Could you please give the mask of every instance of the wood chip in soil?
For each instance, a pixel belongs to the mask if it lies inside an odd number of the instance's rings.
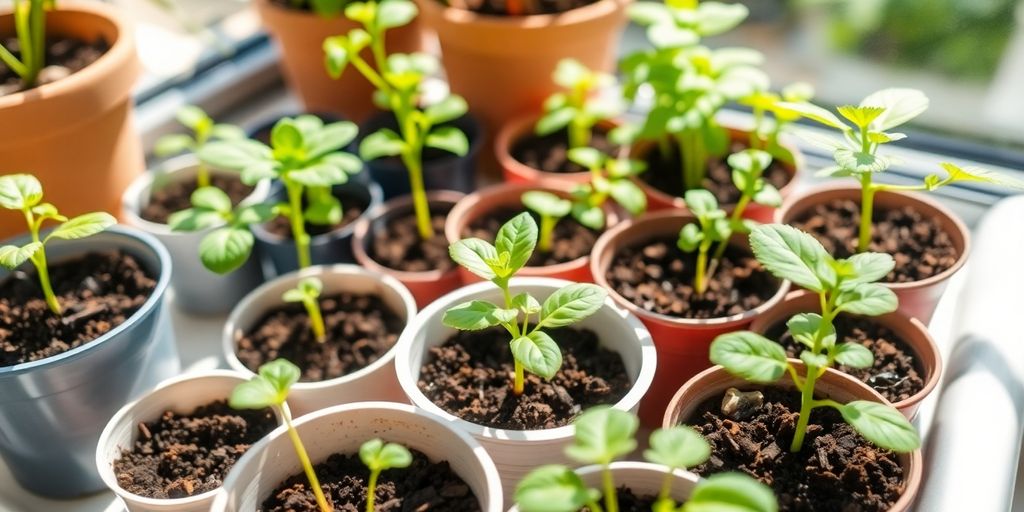
[[[536,135],[531,132],[520,140],[514,142],[510,150],[511,155],[519,162],[530,168],[551,173],[575,173],[586,172],[590,170],[575,163],[568,159],[569,146],[567,130],[563,129],[555,133],[543,136]],[[614,155],[618,148],[608,140],[606,133],[599,129],[594,129],[589,146],[599,150],[608,155]]]
[[[455,267],[449,255],[447,239],[444,235],[444,225],[450,205],[443,209],[431,206],[431,224],[434,230],[434,236],[426,241],[420,237],[415,217],[411,211],[407,214],[388,219],[384,228],[378,231],[371,229],[371,240],[369,256],[381,265],[390,269],[407,272],[448,271]]]
[[[151,193],[148,203],[141,210],[140,217],[148,221],[160,224],[166,224],[171,214],[191,207],[191,195],[198,188],[197,182],[193,179],[170,182]],[[231,200],[232,205],[236,206],[244,199],[252,193],[254,187],[242,183],[239,176],[235,174],[217,174],[211,174],[211,185],[225,192]]]
[[[46,55],[44,61],[47,65],[41,70],[37,80],[36,87],[55,82],[79,71],[96,61],[108,51],[110,45],[101,38],[91,42],[84,41],[71,38],[55,37],[47,37],[44,44]],[[0,97],[24,91],[26,87],[19,75],[9,68],[0,59]],[[20,44],[17,38],[8,36],[0,36],[0,43],[17,57],[21,57]]]
[[[553,232],[551,250],[542,253],[539,248],[534,251],[527,263],[528,267],[542,267],[570,262],[590,254],[597,239],[600,235],[600,231],[592,230],[584,226],[569,216],[559,220]],[[508,208],[503,208],[487,213],[470,223],[462,233],[463,238],[475,237],[493,243],[501,226],[524,210],[516,210]],[[538,216],[531,212],[535,219],[539,223]]]

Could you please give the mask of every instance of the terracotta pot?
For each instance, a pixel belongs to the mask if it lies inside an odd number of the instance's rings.
[[[650,185],[640,177],[634,179],[646,193],[648,202],[648,211],[654,211],[668,209],[686,209],[685,200],[679,195],[666,193]],[[783,138],[780,142],[781,147],[789,152],[793,158],[792,163],[783,162],[783,167],[790,173],[790,178],[786,185],[779,190],[784,200],[791,195],[799,172],[806,168],[803,154],[795,144]],[[763,223],[770,223],[774,220],[777,209],[751,202],[744,211],[743,217]],[[644,142],[634,146],[632,158],[643,160],[650,151],[656,150],[656,143]],[[746,142],[749,137],[749,131],[736,128],[726,127],[731,140]],[[734,204],[725,204],[720,206],[727,211],[732,212]],[[646,173],[655,172],[655,169],[648,169]]]
[[[571,188],[556,182],[550,182],[543,185],[531,184],[506,184],[491,186],[462,198],[450,212],[445,225],[445,234],[450,245],[463,238],[462,234],[467,227],[479,218],[500,209],[526,210],[521,201],[521,197],[525,192],[538,190],[553,193],[563,198],[569,198]],[[522,277],[550,277],[579,282],[594,282],[590,268],[590,255],[588,254],[574,260],[560,264],[541,267],[525,267],[515,274]],[[460,266],[458,270],[463,284],[469,284],[482,281],[479,277]],[[613,226],[618,223],[619,217],[614,208],[605,207],[606,225]],[[560,222],[572,222],[567,217]]]
[[[328,37],[346,34],[351,30],[362,26],[342,16],[331,18],[322,18],[309,11],[288,8],[270,0],[257,0],[255,4],[265,27],[280,47],[282,70],[291,89],[296,92],[308,112],[334,113],[356,122],[364,121],[377,111],[372,101],[373,87],[356,69],[347,69],[338,80],[334,80],[326,73],[323,41]],[[422,50],[422,37],[418,21],[414,19],[409,25],[389,30],[387,34],[387,53],[412,53]],[[363,54],[364,58],[372,59],[368,48]]]
[[[358,264],[371,271],[391,276],[407,287],[415,299],[418,308],[423,308],[439,297],[457,288],[462,284],[458,271],[454,268],[447,271],[406,272],[385,267],[370,256],[374,236],[384,230],[389,220],[405,214],[412,215],[413,207],[411,196],[404,196],[387,201],[367,212],[367,216],[356,223],[352,242],[355,259]],[[454,191],[429,191],[427,195],[432,214],[440,208],[450,209],[465,195]],[[444,233],[439,232],[434,235],[443,237]]]
[[[865,318],[878,325],[888,328],[911,349],[913,358],[918,362],[925,385],[923,389],[909,398],[895,403],[894,406],[910,420],[914,419],[921,404],[934,389],[940,380],[942,369],[941,355],[939,349],[928,330],[919,320],[906,316],[899,311],[875,317],[863,317],[852,315],[861,318]],[[763,335],[777,326],[783,326],[793,316],[800,313],[820,313],[820,304],[817,294],[804,290],[798,290],[791,293],[776,307],[755,319],[749,330]]]
[[[528,116],[520,117],[503,125],[497,133],[494,144],[495,154],[505,181],[512,183],[538,183],[544,181],[563,182],[573,184],[588,183],[591,178],[589,171],[565,173],[543,171],[529,166],[521,162],[512,155],[513,148],[523,139],[533,134],[539,118],[535,113]],[[610,131],[619,123],[611,121],[598,124],[606,131]]]
[[[758,308],[733,316],[711,319],[685,319],[651,312],[633,303],[615,291],[608,281],[607,274],[617,253],[625,247],[643,245],[655,239],[666,237],[676,238],[681,228],[695,219],[689,213],[678,211],[661,211],[622,223],[603,234],[595,244],[591,260],[591,271],[596,283],[609,290],[609,295],[617,304],[639,317],[650,331],[657,348],[660,363],[650,390],[641,405],[640,416],[645,425],[656,425],[673,393],[688,379],[710,366],[709,353],[711,342],[721,334],[746,329],[754,319],[776,306],[785,297],[790,285],[788,281],[781,282],[778,292]],[[746,235],[736,234],[731,241],[731,245],[747,248]]]
[[[609,467],[615,484],[617,488],[625,487],[639,496],[654,496],[659,494],[663,482],[666,477],[666,467],[646,462],[622,461],[611,463]],[[678,503],[686,502],[701,478],[696,475],[687,471],[677,469],[672,472],[670,497]],[[591,465],[574,470],[589,488],[600,489],[602,484],[603,466]],[[520,512],[519,506],[514,506],[507,512]],[[510,495],[509,502],[514,499]]]
[[[702,372],[691,379],[677,391],[664,414],[662,427],[671,427],[688,421],[697,407],[710,398],[722,395],[730,386],[742,389],[762,389],[766,386],[751,384],[730,374],[722,366],[715,366]],[[818,396],[828,397],[841,403],[846,403],[857,400],[866,400],[885,404],[889,404],[881,395],[859,381],[829,368],[816,384]],[[923,463],[921,449],[905,454],[897,454],[905,476],[905,489],[899,500],[890,508],[888,512],[902,512],[909,511],[921,487],[923,476]],[[799,392],[787,375],[771,386]],[[799,360],[790,360],[797,368],[800,375],[805,375],[805,369]]]
[[[71,216],[92,211],[120,212],[121,195],[131,181],[146,169],[141,141],[134,128],[132,90],[140,71],[132,29],[116,8],[97,2],[68,3],[47,14],[47,33],[55,37],[67,36],[89,41],[103,38],[111,48],[93,64],[66,78],[26,91],[0,97],[0,173],[25,172],[34,174],[43,184],[47,201],[58,206],[64,215]],[[25,226],[15,223],[3,223],[0,227],[0,238],[18,234]],[[14,34],[12,15],[5,13],[0,16],[0,34]]]
[[[970,252],[970,233],[962,221],[946,207],[924,195],[890,192],[878,192],[874,200],[876,211],[907,206],[935,220],[950,237],[960,256],[952,267],[932,277],[917,282],[887,284],[896,294],[899,300],[899,311],[907,316],[920,319],[925,324],[930,322],[940,299],[944,293],[950,278],[964,266]],[[861,199],[860,186],[842,183],[829,183],[814,188],[784,205],[777,215],[777,221],[788,225],[795,219],[802,217],[816,205],[843,200],[852,200],[859,204]]]
[[[467,10],[448,7],[437,0],[416,0],[423,24],[438,33],[443,63],[452,91],[465,97],[473,111],[481,117],[490,133],[496,133],[502,123],[519,114],[540,111],[544,100],[559,89],[551,77],[557,63],[564,58],[575,58],[591,69],[607,72],[613,72],[620,35],[627,22],[625,10],[631,0],[604,0],[560,14],[510,17],[481,15]]]

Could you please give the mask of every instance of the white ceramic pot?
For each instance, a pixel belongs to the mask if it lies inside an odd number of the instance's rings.
[[[215,228],[193,232],[174,232],[168,225],[156,223],[143,219],[140,213],[148,203],[152,189],[175,182],[195,179],[197,172],[197,161],[195,157],[186,155],[169,160],[157,170],[143,173],[132,182],[122,195],[122,217],[127,224],[153,235],[166,246],[173,262],[175,271],[171,278],[171,285],[176,297],[175,304],[186,313],[212,315],[225,314],[246,294],[263,282],[263,273],[259,258],[253,256],[238,269],[224,276],[205,269],[199,258],[199,245],[204,236]],[[241,204],[256,204],[267,199],[270,188],[270,182],[265,180],[259,183],[251,194],[243,200]],[[211,175],[231,174],[230,171],[210,169]]]
[[[294,423],[314,465],[334,453],[353,454],[367,440],[377,437],[389,442],[395,442],[424,453],[432,462],[448,461],[452,469],[470,488],[479,500],[482,512],[498,512],[502,510],[501,488],[497,470],[487,453],[476,441],[465,433],[453,428],[441,418],[406,404],[370,402],[336,406],[307,415]],[[272,491],[288,478],[303,471],[284,427],[280,427],[243,456],[230,473],[212,507],[211,512],[248,512],[256,510]]]
[[[200,373],[188,374],[164,381],[151,392],[141,398],[122,407],[107,424],[100,437],[96,450],[96,466],[104,483],[119,496],[129,512],[207,512],[217,492],[215,490],[185,498],[171,499],[150,498],[134,494],[120,487],[113,469],[113,462],[122,456],[122,450],[131,448],[137,437],[139,424],[156,419],[168,410],[185,413],[217,400],[227,400],[237,385],[247,380],[247,376],[228,370],[214,370]]]
[[[499,429],[482,426],[459,418],[443,410],[424,395],[417,385],[421,368],[429,349],[442,344],[457,331],[442,324],[442,314],[451,307],[470,300],[487,300],[498,303],[502,301],[500,290],[489,281],[464,287],[441,297],[419,313],[403,334],[397,345],[396,368],[402,388],[414,405],[441,416],[457,428],[478,439],[494,460],[500,472],[506,496],[511,497],[516,484],[530,471],[542,463],[571,463],[563,454],[563,448],[570,443],[574,431],[571,425],[553,429],[528,431]],[[656,363],[655,349],[648,330],[634,315],[617,307],[609,297],[596,313],[575,325],[598,333],[601,345],[620,354],[633,385],[625,397],[614,406],[619,409],[635,412],[653,380]],[[513,294],[525,291],[542,301],[557,290],[572,283],[550,278],[512,278],[510,285]]]
[[[664,480],[665,472],[665,466],[644,462],[623,461],[611,463],[611,470],[616,488],[626,487],[639,497],[657,495]],[[701,478],[695,474],[678,469],[673,472],[673,480],[670,495],[678,504],[686,501]],[[602,466],[596,465],[591,465],[574,470],[588,487],[601,490]],[[512,506],[508,512],[519,512],[518,506]],[[515,500],[510,494],[509,501]]]
[[[282,294],[287,290],[294,288],[301,279],[315,276],[323,282],[322,296],[341,292],[377,295],[406,325],[416,314],[415,302],[407,288],[392,277],[371,272],[354,265],[315,266],[286,274],[264,284],[245,297],[232,311],[222,333],[222,346],[224,355],[230,367],[248,376],[255,375],[236,356],[236,337],[251,329],[267,311],[282,304]],[[319,382],[298,382],[292,388],[288,402],[295,417],[334,405],[360,401],[385,401],[408,402],[396,379],[394,364],[397,345],[369,366],[344,376]]]

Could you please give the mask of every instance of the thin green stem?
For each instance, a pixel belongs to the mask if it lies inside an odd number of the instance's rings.
[[[611,470],[608,464],[605,464],[602,470],[602,474],[603,490],[605,499],[605,503],[607,512],[618,512],[619,509],[616,491],[612,475]]]
[[[43,292],[45,300],[50,310],[58,316],[62,315],[63,310],[53,290],[48,271],[48,264],[44,246],[39,249],[30,259],[36,268],[41,288]],[[33,213],[28,207],[22,210],[26,221],[30,229],[33,243],[41,243],[39,231],[42,223],[44,219],[42,218],[37,222]]]
[[[559,219],[548,215],[541,215],[541,224],[538,245],[538,249],[543,253],[547,253],[551,251],[553,240],[554,229]]]
[[[673,480],[673,474],[674,468],[669,468],[666,472],[663,478],[658,497],[658,501],[663,501],[669,499]]]
[[[417,226],[421,239],[428,240],[434,236],[434,230],[431,221],[429,206],[424,183],[421,160],[418,153],[415,157],[403,151],[402,158],[409,172],[414,211],[417,223]]]
[[[764,149],[768,146],[761,136],[763,128],[765,113],[764,107],[756,107],[753,109],[754,123],[754,128],[749,135],[749,147],[752,149]]]
[[[33,68],[34,72],[33,83],[37,78],[39,73],[45,66],[45,9],[43,4],[43,0],[33,0],[29,15],[29,20],[31,28],[31,38],[33,39],[35,60]]]
[[[305,229],[304,217],[302,207],[302,202],[303,186],[286,181],[285,185],[289,201],[290,210],[289,217],[291,224],[293,239],[295,243],[299,269],[306,268],[311,265],[310,246],[310,238]]]
[[[872,236],[873,222],[873,206],[876,189],[871,185],[872,178],[870,173],[863,173],[861,176],[861,190],[862,194],[861,205],[861,215],[859,231],[858,249],[858,253],[863,253],[869,249]]]
[[[277,406],[277,410],[284,420],[289,437],[291,441],[309,482],[321,512],[333,512],[333,509],[324,495],[307,452],[297,432],[292,423],[292,419],[286,404],[281,406]]]
[[[366,512],[374,512],[375,492],[379,475],[381,474],[381,470],[372,470],[370,474],[367,489]]]
[[[202,161],[200,161],[197,168],[197,187],[201,188],[206,187],[211,185],[211,180],[209,170],[207,165]]]
[[[310,319],[312,329],[318,342],[323,343],[326,339],[326,332],[325,325],[317,297],[312,297],[303,301],[304,304]]]
[[[524,393],[525,385],[525,370],[521,362],[517,358],[514,363],[514,380],[513,391],[516,396],[520,396]]]
[[[708,252],[711,246],[702,241],[698,250],[698,255],[695,269],[694,288],[698,294],[702,294],[706,291],[708,278],[707,278]]]
[[[603,512],[603,510],[599,503],[595,501],[592,501],[587,503],[587,507],[592,511],[590,512]]]
[[[21,78],[28,74],[26,66],[5,47],[0,43],[0,60]]]
[[[795,453],[801,450],[808,426],[810,413],[813,407],[813,398],[814,388],[817,378],[817,368],[808,364],[807,369],[807,376],[801,389],[801,404],[798,422],[791,445],[790,451]]]

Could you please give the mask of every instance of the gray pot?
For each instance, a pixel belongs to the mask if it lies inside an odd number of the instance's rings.
[[[89,238],[73,241],[56,240],[46,248],[51,261],[55,262],[88,252],[118,249],[131,254],[158,278],[156,287],[150,297],[136,313],[121,325],[99,338],[62,354],[33,362],[0,368],[0,453],[18,482],[29,491],[49,497],[70,498],[106,488],[95,467],[95,446],[107,421],[123,405],[180,371],[169,312],[162,307],[171,272],[171,260],[166,250],[154,237],[135,230],[118,226]],[[10,273],[0,269],[0,282]],[[21,236],[12,243],[24,243],[27,237]]]
[[[199,258],[198,247],[203,237],[213,229],[194,232],[174,232],[166,225],[147,221],[140,216],[141,209],[149,202],[151,189],[177,181],[195,179],[197,171],[197,160],[191,156],[182,156],[168,161],[157,171],[144,173],[134,180],[122,197],[123,216],[126,223],[153,235],[165,245],[176,269],[171,280],[178,308],[190,314],[224,315],[247,293],[263,282],[263,272],[258,258],[253,257],[232,273],[221,275],[210,271],[203,266]],[[252,204],[264,201],[269,193],[270,183],[265,181],[258,184],[252,194],[244,200],[242,204]],[[231,171],[211,170],[211,174],[226,174]]]

